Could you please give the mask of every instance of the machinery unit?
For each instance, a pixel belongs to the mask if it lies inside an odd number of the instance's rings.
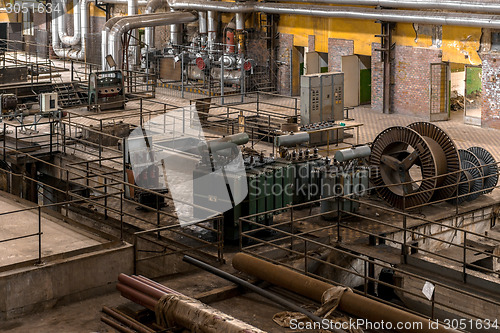
[[[111,71],[104,71],[91,73],[89,76],[89,105],[96,107],[100,110],[104,110],[120,108],[124,108],[125,106],[124,76],[122,70],[113,70]]]
[[[330,72],[328,73],[322,73],[305,75],[301,76],[301,125],[306,126],[310,124],[319,124],[327,122],[337,122],[344,119],[344,73],[338,72]],[[326,144],[327,132],[311,133],[310,144],[319,144]],[[343,129],[339,129],[340,133],[334,133],[333,129],[330,134],[330,138],[343,138]]]
[[[43,93],[39,95],[40,113],[43,115],[45,115],[58,110],[58,94],[56,93]]]
[[[0,94],[0,113],[2,116],[5,115],[10,114],[15,112],[18,104],[18,100],[16,95],[14,94]]]

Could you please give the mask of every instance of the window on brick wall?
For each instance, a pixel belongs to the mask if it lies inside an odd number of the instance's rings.
[[[491,35],[491,51],[495,51],[500,52],[500,32],[492,32]]]

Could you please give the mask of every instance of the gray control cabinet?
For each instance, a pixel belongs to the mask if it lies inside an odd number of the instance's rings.
[[[344,119],[344,73],[338,72],[330,72],[326,73],[305,75],[301,76],[301,124],[304,125],[330,120],[339,121]]]

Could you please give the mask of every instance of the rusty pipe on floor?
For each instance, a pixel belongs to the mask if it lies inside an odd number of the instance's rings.
[[[145,307],[150,310],[154,311],[157,300],[136,290],[135,289],[123,284],[119,283],[118,283],[116,287],[121,293],[124,297],[132,301]]]
[[[101,321],[114,329],[119,332],[126,333],[136,333],[136,332],[128,328],[122,326],[118,323],[110,319],[105,317],[101,317]]]
[[[102,310],[103,312],[111,317],[116,320],[126,325],[131,328],[140,333],[154,333],[155,331],[138,322],[127,316],[126,316],[122,313],[108,307],[104,306]]]
[[[130,276],[123,274],[119,274],[117,288],[121,292],[123,296],[156,312],[158,321],[169,323],[174,322],[181,326],[196,332],[220,332],[235,333],[239,332],[258,333],[265,333],[264,331],[208,306],[194,299],[188,297],[166,287],[162,288],[170,291],[166,292],[162,291],[152,285],[158,284],[144,277]],[[207,325],[208,321],[211,325]]]
[[[334,288],[335,286],[307,276],[285,267],[274,264],[251,256],[243,253],[238,253],[233,257],[232,264],[235,269],[291,291],[319,302],[321,302],[323,294],[329,289]],[[413,314],[352,292],[345,292],[341,298],[337,309],[360,318],[364,318],[372,322],[391,322],[395,329],[400,322],[422,323],[422,329],[400,329],[399,332],[420,333],[443,333],[458,332],[454,330],[447,329],[441,325],[436,329],[430,328],[428,319]]]

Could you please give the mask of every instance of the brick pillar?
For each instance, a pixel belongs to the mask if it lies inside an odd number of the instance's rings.
[[[342,67],[342,56],[354,55],[354,41],[352,40],[329,38],[328,41],[328,70],[331,71],[340,72]]]
[[[484,53],[481,55],[482,59],[482,66],[483,70],[482,75],[482,95],[483,103],[482,101],[481,121],[482,127],[500,129],[500,93],[499,95],[500,87],[500,54],[494,53]]]
[[[308,52],[314,52],[315,50],[315,35],[308,35]]]
[[[279,42],[279,46],[277,56],[277,61],[284,63],[278,67],[278,90],[280,94],[286,95],[290,95],[290,82],[291,60],[291,54],[293,46],[293,35],[280,33]]]
[[[375,50],[381,47],[380,43],[373,43],[372,46],[371,69],[371,104],[372,110],[382,113],[383,111],[383,81],[384,83],[383,74],[384,76],[383,67],[383,63],[381,57],[381,52]]]

